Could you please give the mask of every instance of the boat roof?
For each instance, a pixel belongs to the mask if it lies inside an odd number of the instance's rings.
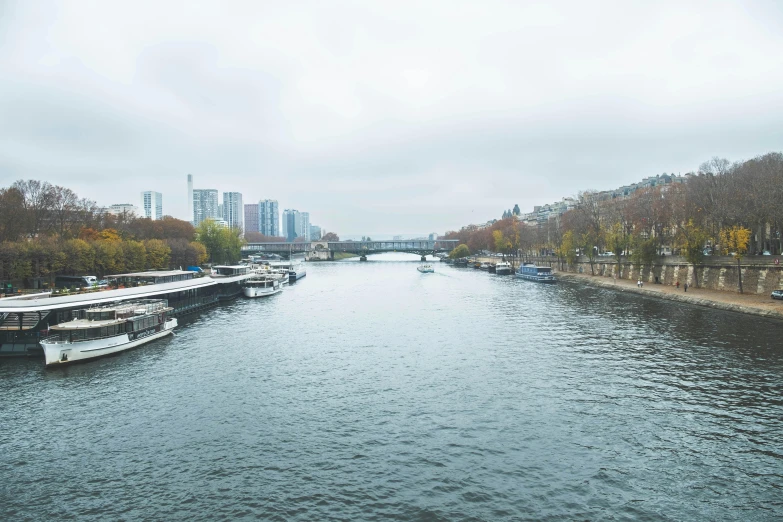
[[[194,271],[176,270],[162,270],[160,271],[147,271],[118,274],[107,276],[107,279],[123,277],[164,277],[178,275],[194,274]]]
[[[174,291],[199,288],[218,284],[218,281],[211,278],[197,278],[188,280],[112,290],[106,290],[82,294],[68,295],[52,297],[52,294],[36,294],[27,298],[0,299],[0,313],[31,312],[47,311],[59,309],[79,307],[87,307],[124,300],[152,297],[165,293]]]
[[[63,330],[74,330],[96,328],[121,324],[126,322],[127,319],[94,320],[82,319],[74,319],[74,320],[56,325],[50,327],[50,330],[60,331]]]

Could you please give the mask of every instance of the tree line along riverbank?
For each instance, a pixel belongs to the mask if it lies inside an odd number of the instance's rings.
[[[504,212],[504,218],[482,225],[469,225],[445,235],[447,239],[457,239],[474,253],[484,250],[527,255],[554,254],[562,265],[576,266],[586,259],[592,264],[599,262],[605,253],[619,265],[629,263],[638,267],[655,265],[662,254],[678,255],[695,268],[709,262],[710,256],[731,255],[740,272],[747,259],[754,254],[780,254],[783,250],[783,163],[783,154],[775,152],[741,162],[732,163],[725,159],[715,158],[702,164],[697,171],[655,186],[601,192],[590,190],[581,192],[565,212],[553,212],[544,220],[523,220],[518,208]],[[738,288],[743,280],[737,277]]]
[[[207,262],[230,263],[240,261],[243,241],[240,230],[220,227],[215,221],[207,220],[195,228],[191,223],[168,216],[158,220],[138,217],[131,213],[111,214],[92,201],[79,197],[70,189],[35,180],[20,180],[0,190],[0,281],[3,291],[18,287],[33,289],[51,287],[56,275],[94,275],[100,277],[111,274],[137,271],[182,268]]]

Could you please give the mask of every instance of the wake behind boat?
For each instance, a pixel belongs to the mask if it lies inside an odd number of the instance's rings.
[[[551,267],[540,267],[534,264],[522,264],[516,272],[516,277],[532,281],[546,283],[555,283],[556,279],[552,273]]]
[[[167,318],[167,314],[173,310],[165,299],[158,300],[140,300],[110,305],[102,305],[92,308],[74,311],[72,320],[53,326],[50,330],[53,334],[39,342],[43,348],[47,367],[96,358],[124,351],[171,334],[177,325],[177,318]]]

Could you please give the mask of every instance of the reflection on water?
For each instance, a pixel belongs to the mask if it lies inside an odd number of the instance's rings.
[[[262,518],[284,520],[367,519],[583,519],[768,520],[782,515],[783,461],[783,351],[778,340],[782,323],[566,283],[550,286],[436,264],[435,274],[419,274],[413,256],[388,254],[360,262],[309,264],[307,277],[274,297],[242,300],[182,321],[176,336],[118,356],[74,367],[43,371],[41,360],[0,360],[0,423],[0,519],[173,519]]]

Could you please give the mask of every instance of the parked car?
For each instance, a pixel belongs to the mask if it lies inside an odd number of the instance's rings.
[[[779,289],[777,290],[773,290],[771,294],[771,298],[774,299],[783,300],[783,290]]]
[[[767,256],[771,255],[770,251],[766,250],[764,250],[761,255]]]

